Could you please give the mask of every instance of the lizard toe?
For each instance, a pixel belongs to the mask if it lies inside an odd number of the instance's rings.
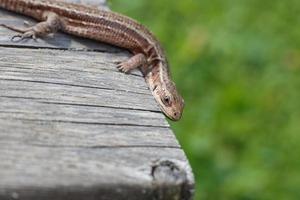
[[[17,34],[13,36],[12,36],[10,40],[13,42],[18,42],[24,39],[22,36],[24,35],[20,34]]]
[[[23,41],[23,40],[32,38],[32,39],[36,40],[36,35],[34,31],[29,31],[27,32],[26,32],[22,34],[18,34],[14,35],[11,39],[12,42],[18,42]]]
[[[127,73],[131,70],[125,65],[127,64],[121,63],[117,65],[118,70],[125,73]]]

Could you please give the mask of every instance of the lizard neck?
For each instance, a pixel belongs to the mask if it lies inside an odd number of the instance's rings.
[[[160,92],[156,92],[159,91],[155,89],[160,88],[168,88],[169,83],[171,82],[170,75],[168,68],[162,61],[161,61],[151,68],[152,69],[145,74],[144,73],[146,81],[150,89],[154,96],[161,95]]]

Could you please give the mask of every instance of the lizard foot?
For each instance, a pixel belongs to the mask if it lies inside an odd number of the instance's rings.
[[[129,59],[125,61],[117,63],[117,68],[121,71],[125,73],[129,73],[132,70],[145,65],[146,63],[147,65],[147,60],[145,56],[145,55],[140,53],[135,55]]]
[[[16,42],[18,42],[28,38],[32,38],[32,39],[36,40],[36,34],[32,27],[26,28],[20,28],[12,26],[11,26],[4,24],[0,24],[0,26],[4,27],[10,30],[21,33],[19,34],[14,35],[11,39],[11,41]],[[18,40],[14,40],[17,38],[19,38]]]
[[[22,28],[20,28],[13,26],[2,24],[0,24],[0,26],[4,27],[11,30],[20,33],[14,36],[13,36],[11,40],[15,42],[17,42],[21,41],[25,39],[31,38],[35,40],[36,40],[37,36],[42,37],[48,35],[48,34],[57,32],[61,27],[61,22],[59,17],[56,13],[48,12],[44,14],[47,21],[43,21],[36,24],[30,27]],[[25,26],[30,26],[29,22],[24,21]],[[18,40],[14,39],[18,38]]]
[[[35,32],[33,31],[29,31],[22,34],[20,34],[14,35],[11,39],[11,41],[15,42],[19,42],[25,39],[29,39],[31,38],[36,41],[37,38]],[[18,40],[15,40],[16,39]]]
[[[129,73],[131,69],[131,67],[125,62],[127,61],[123,62],[118,62],[117,65],[118,70],[125,73]]]

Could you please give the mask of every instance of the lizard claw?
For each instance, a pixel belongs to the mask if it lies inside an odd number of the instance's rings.
[[[130,68],[127,67],[125,63],[121,62],[119,62],[118,64],[117,62],[117,67],[119,71],[121,71],[125,73],[129,73],[130,69]]]
[[[25,39],[29,39],[31,38],[36,41],[37,37],[36,39],[36,35],[34,31],[29,31],[27,32],[26,32],[22,34],[18,34],[13,36],[11,39],[12,42],[19,42],[24,40]],[[16,40],[14,39],[19,38]]]

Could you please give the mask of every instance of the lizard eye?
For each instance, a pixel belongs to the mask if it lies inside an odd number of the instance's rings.
[[[163,99],[163,103],[166,105],[170,105],[171,101],[170,102],[170,97],[168,96],[164,96]]]

